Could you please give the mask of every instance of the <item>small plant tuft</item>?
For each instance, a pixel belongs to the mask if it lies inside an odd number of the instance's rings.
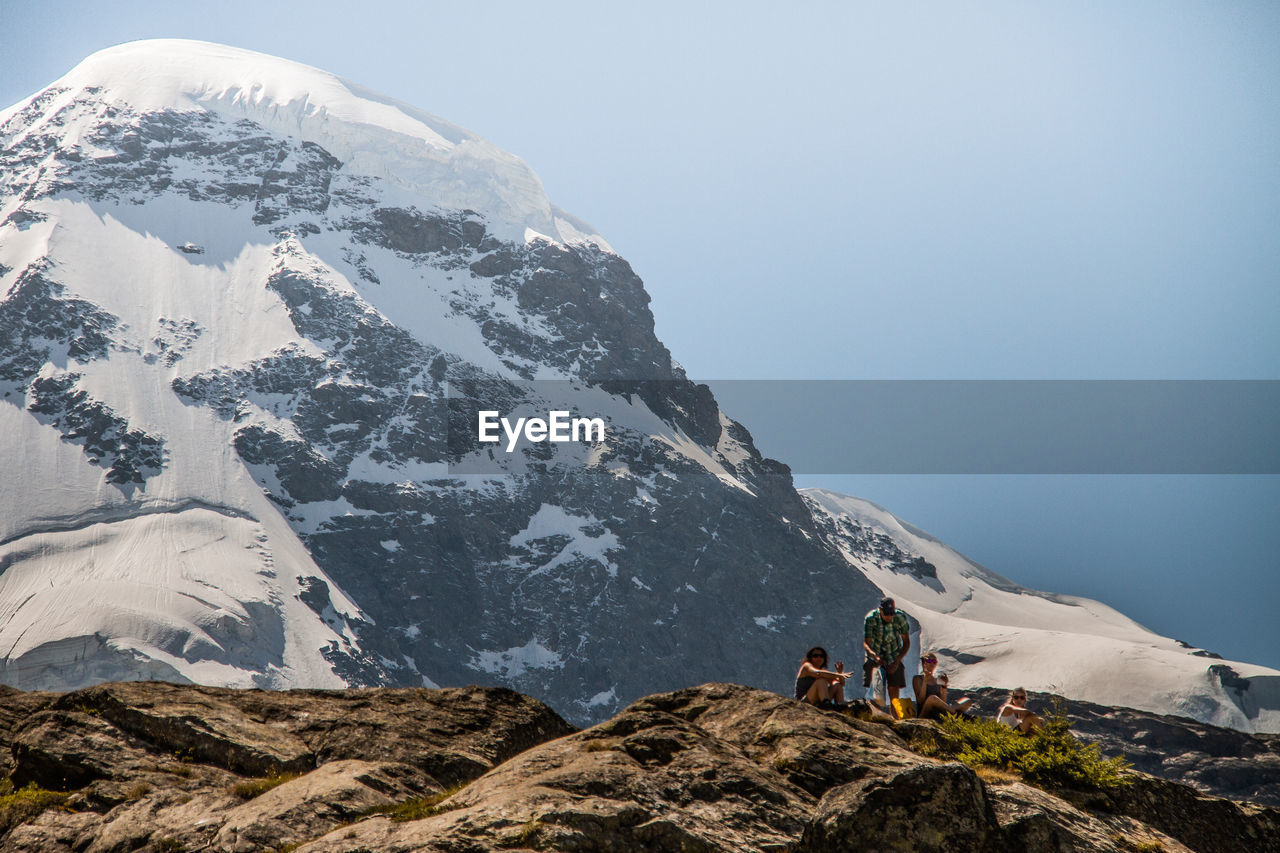
[[[620,740],[616,738],[602,738],[588,741],[583,747],[584,752],[596,752],[609,751],[617,749]]]
[[[450,798],[464,788],[466,784],[460,784],[430,795],[401,802],[371,807],[360,813],[362,817],[378,814],[387,814],[393,822],[405,822],[423,819],[452,810],[457,807],[446,802]]]
[[[179,839],[171,837],[162,837],[152,840],[150,843],[151,849],[160,853],[186,853],[187,848],[185,843]]]
[[[982,765],[973,768],[977,776],[987,784],[1000,785],[1010,784],[1014,782],[1021,781],[1022,777],[1018,773],[989,766]]]
[[[522,846],[530,846],[542,829],[543,825],[541,821],[535,818],[528,821],[512,839],[515,845]]]
[[[145,782],[138,782],[130,787],[125,793],[126,799],[130,801],[140,800],[152,792],[152,786]]]
[[[802,763],[796,759],[790,756],[778,756],[773,759],[772,766],[776,771],[784,773],[803,769]]]
[[[927,755],[955,759],[973,767],[985,767],[1018,773],[1027,781],[1040,785],[1069,787],[1087,790],[1105,790],[1129,783],[1125,773],[1129,766],[1122,758],[1104,758],[1097,744],[1084,744],[1071,735],[1067,717],[1053,713],[1039,730],[1030,736],[1025,736],[993,720],[969,720],[955,716],[948,716],[939,721],[937,736],[918,738],[915,748]]]
[[[1112,835],[1112,841],[1121,849],[1135,853],[1163,853],[1166,849],[1159,841],[1136,841],[1126,836],[1120,834]]]
[[[230,793],[245,800],[252,799],[280,785],[298,778],[303,774],[295,772],[276,773],[265,777],[253,779],[231,786]]]

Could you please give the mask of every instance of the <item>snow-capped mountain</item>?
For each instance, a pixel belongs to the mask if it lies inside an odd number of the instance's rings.
[[[14,686],[67,688],[109,678],[159,678],[239,685],[435,684],[504,683],[545,698],[578,720],[602,717],[637,695],[700,681],[786,682],[808,637],[832,637],[879,592],[832,559],[782,465],[760,458],[746,430],[723,415],[706,387],[691,384],[656,337],[641,280],[591,227],[554,207],[527,165],[462,129],[315,69],[236,49],[183,40],[132,43],[97,53],[46,90],[0,114],[0,428],[5,436],[0,526],[0,678]],[[498,476],[450,474],[485,455],[455,442],[446,425],[457,393],[496,393],[516,409],[559,394],[610,418],[610,434],[555,466],[528,447]]]
[[[746,429],[725,416],[706,387],[690,382],[657,337],[641,280],[592,227],[553,206],[529,166],[465,130],[311,67],[200,41],[137,41],[96,54],[39,94],[0,113],[0,456],[0,680],[24,688],[69,688],[109,679],[158,679],[247,686],[506,684],[546,700],[576,721],[600,720],[634,697],[716,679],[787,690],[803,649],[820,642],[853,662],[863,615],[887,589],[920,621],[926,642],[963,663],[957,682],[1051,687],[1077,698],[1169,711],[1246,728],[1278,728],[1275,672],[1202,659],[1096,603],[1032,593],[984,571],[864,501],[794,491],[787,467],[759,456]],[[513,412],[571,408],[606,417],[608,437],[552,454],[528,444],[493,472],[488,454],[450,428],[475,416],[478,399],[499,400]]]

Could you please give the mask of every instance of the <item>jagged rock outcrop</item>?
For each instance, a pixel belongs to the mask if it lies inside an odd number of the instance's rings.
[[[1186,786],[1136,773],[1129,785],[1110,791],[1041,790],[1009,776],[979,774],[962,764],[931,759],[912,750],[908,741],[929,723],[896,728],[822,710],[764,691],[719,682],[644,698],[602,724],[577,732],[540,702],[503,689],[302,691],[276,693],[139,683],[108,685],[61,695],[7,692],[0,697],[0,721],[12,746],[12,779],[71,789],[64,805],[12,824],[0,806],[0,851],[298,851],[695,850],[804,851],[958,850],[1003,853],[1028,850],[1131,851],[1144,850],[1260,853],[1280,845],[1280,810],[1205,796]],[[386,814],[397,802],[421,803],[416,819],[397,821]]]
[[[556,713],[538,701],[501,688],[261,691],[246,691],[146,682],[108,684],[65,694],[26,694],[7,689],[0,698],[0,719],[11,744],[8,771],[13,786],[71,792],[64,806],[74,811],[51,813],[31,825],[15,827],[0,845],[3,850],[134,850],[169,839],[193,849],[207,843],[220,850],[261,850],[305,840],[358,817],[364,809],[423,795],[468,782],[526,748],[573,731]],[[270,778],[290,780],[246,801],[235,787]]]

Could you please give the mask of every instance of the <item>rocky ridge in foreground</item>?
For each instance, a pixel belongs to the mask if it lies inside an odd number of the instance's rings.
[[[1203,795],[1184,785],[1136,773],[1132,784],[1111,792],[1050,791],[917,754],[908,745],[928,724],[880,725],[809,707],[763,690],[712,683],[642,699],[602,724],[578,732],[538,701],[501,688],[244,691],[154,683],[115,683],[64,694],[0,692],[0,746],[8,747],[7,772],[19,792],[0,798],[0,851],[260,851],[716,850],[799,851],[898,849],[983,851],[1070,850],[1260,851],[1280,845],[1280,810]],[[396,820],[387,813],[401,802],[416,806],[415,820]]]

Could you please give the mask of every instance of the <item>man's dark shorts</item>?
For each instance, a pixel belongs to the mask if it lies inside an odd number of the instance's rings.
[[[905,666],[901,662],[893,673],[889,673],[887,667],[881,667],[882,671],[887,687],[905,688],[906,684],[905,673]]]

